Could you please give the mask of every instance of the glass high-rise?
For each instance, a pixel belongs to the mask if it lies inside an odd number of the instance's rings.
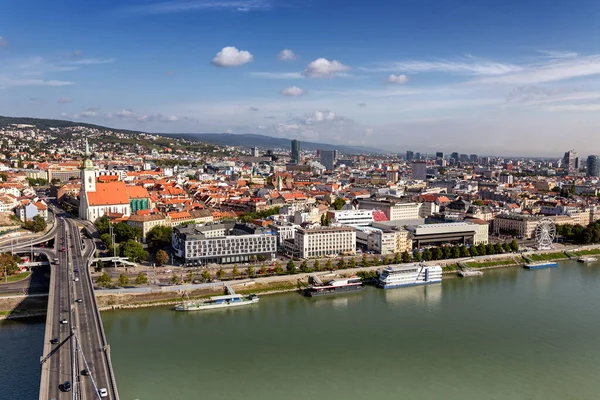
[[[300,142],[297,140],[292,140],[291,143],[291,163],[296,164],[300,163]]]
[[[590,177],[600,177],[600,156],[598,155],[590,155],[587,159],[587,176]]]

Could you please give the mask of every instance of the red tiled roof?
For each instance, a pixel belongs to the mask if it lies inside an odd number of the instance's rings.
[[[92,206],[111,205],[122,205],[129,204],[129,197],[128,197],[125,184],[120,181],[115,182],[105,183],[97,183],[95,192],[87,192],[88,205]]]

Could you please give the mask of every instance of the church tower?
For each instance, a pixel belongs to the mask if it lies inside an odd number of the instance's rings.
[[[87,193],[94,192],[96,191],[96,176],[94,166],[92,160],[88,142],[86,137],[85,144],[85,155],[80,175],[81,180],[80,199],[79,216],[81,219],[88,220],[88,198]]]

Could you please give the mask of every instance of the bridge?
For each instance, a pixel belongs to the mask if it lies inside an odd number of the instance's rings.
[[[106,340],[101,318],[93,291],[93,284],[90,273],[90,263],[95,251],[94,241],[87,238],[82,239],[76,220],[65,217],[56,220],[55,229],[55,247],[58,264],[51,267],[51,273],[43,354],[41,358],[40,400],[61,399],[81,400],[92,399],[119,399],[116,383],[110,357],[110,348]],[[64,245],[65,251],[61,251]]]

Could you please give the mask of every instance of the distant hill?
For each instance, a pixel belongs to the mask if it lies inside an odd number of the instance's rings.
[[[127,134],[139,134],[144,132],[106,127],[87,123],[64,120],[47,119],[26,117],[14,117],[0,116],[0,126],[7,126],[13,124],[18,124],[33,125],[40,129],[46,130],[49,128],[64,128],[81,126],[89,128],[110,131]]]
[[[254,146],[265,149],[290,149],[291,145],[291,140],[286,138],[280,138],[256,134],[238,134],[216,133],[203,133],[201,134],[173,134],[172,136],[188,139],[195,139],[207,143],[224,146],[239,146],[249,148]],[[380,149],[357,146],[353,146],[337,145],[321,143],[301,141],[301,149],[312,151],[319,149],[324,150],[337,150],[341,153],[350,154],[379,153],[387,153]]]

